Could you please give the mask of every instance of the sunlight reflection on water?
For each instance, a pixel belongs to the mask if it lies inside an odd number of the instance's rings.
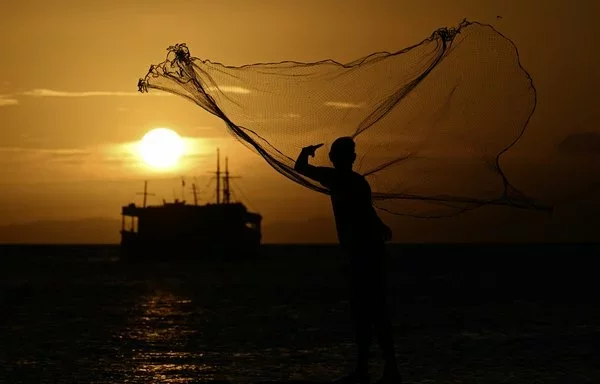
[[[257,331],[275,339],[284,335],[292,337],[291,329],[279,330],[265,323],[265,313],[247,306],[246,302],[231,303],[231,299],[224,298],[213,308],[203,306],[199,300],[162,289],[140,297],[129,311],[126,326],[116,335],[123,344],[130,347],[130,356],[122,362],[126,372],[124,380],[128,382],[154,382],[169,383],[219,381],[252,382],[285,378],[299,380],[307,380],[307,371],[320,378],[340,372],[340,367],[332,362],[344,359],[345,351],[352,347],[349,343],[344,343],[337,349],[321,347],[292,349],[282,346],[266,346],[261,348],[255,341],[268,341],[264,338],[249,337],[248,332]],[[288,305],[272,305],[268,310],[283,311],[292,319],[298,319],[298,314]],[[321,329],[317,327],[302,327],[296,331],[308,336]],[[308,361],[314,358],[314,354],[319,354],[324,361],[314,361],[309,366]],[[306,363],[294,368],[293,361]]]
[[[214,379],[213,375],[216,370],[214,366],[203,362],[204,352],[181,351],[187,347],[189,339],[199,331],[191,328],[186,320],[193,312],[188,308],[192,303],[191,299],[177,296],[169,292],[160,291],[142,298],[141,302],[134,307],[128,320],[129,326],[122,331],[120,336],[136,342],[137,348],[132,350],[131,379],[144,377],[152,382],[173,383],[186,383],[199,378],[203,381],[209,381]]]

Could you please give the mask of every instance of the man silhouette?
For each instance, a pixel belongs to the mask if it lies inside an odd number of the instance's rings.
[[[329,190],[340,244],[350,260],[351,306],[358,354],[355,371],[336,382],[347,384],[365,384],[369,382],[368,365],[368,354],[374,328],[385,362],[384,374],[379,383],[390,383],[399,384],[401,380],[395,357],[392,328],[386,304],[387,289],[384,264],[385,253],[384,242],[391,240],[391,230],[379,218],[372,204],[371,189],[365,178],[351,169],[356,158],[355,143],[351,137],[340,137],[333,142],[329,154],[329,158],[334,167],[317,167],[310,165],[308,161],[323,144],[314,145],[303,148],[295,164],[295,170],[301,174],[318,182]]]

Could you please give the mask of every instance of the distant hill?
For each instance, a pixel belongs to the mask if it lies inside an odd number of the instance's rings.
[[[0,243],[9,244],[22,244],[26,243],[43,244],[118,244],[120,240],[121,221],[113,219],[90,218],[79,220],[66,220],[38,221],[0,226]],[[266,222],[263,226],[263,243],[329,243],[336,242],[335,228],[332,219],[319,219],[318,218],[300,221]]]
[[[598,211],[588,207],[594,204],[584,202],[570,210],[557,210],[552,218],[543,213],[535,213],[522,210],[508,210],[504,211],[491,209],[468,213],[450,220],[408,220],[402,217],[386,217],[385,221],[393,229],[395,242],[535,242],[597,242]],[[33,222],[7,225],[0,225],[0,244],[118,244],[120,240],[121,219],[89,218],[80,220],[37,221]],[[263,243],[268,244],[316,244],[338,243],[333,217],[313,217],[302,220],[263,220]]]
[[[118,244],[120,240],[120,235],[121,221],[112,219],[90,218],[91,219],[73,220],[39,221],[7,225],[0,226],[0,243],[20,243],[61,244],[59,243],[78,244],[84,243],[107,244]]]

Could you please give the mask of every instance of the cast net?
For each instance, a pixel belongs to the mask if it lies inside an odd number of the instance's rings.
[[[151,67],[147,75],[138,83],[140,92],[156,89],[182,96],[223,120],[228,130],[244,144],[262,156],[274,169],[294,181],[316,191],[328,193],[320,184],[294,171],[294,162],[302,147],[320,143],[326,144],[310,163],[330,167],[327,146],[340,136],[352,136],[356,142],[357,158],[354,169],[365,176],[371,185],[375,207],[397,214],[424,217],[448,216],[484,205],[497,204],[529,209],[545,209],[512,185],[501,167],[501,158],[522,136],[536,105],[536,92],[531,78],[521,65],[515,45],[491,26],[464,20],[457,28],[440,28],[420,43],[397,52],[379,52],[345,64],[330,60],[308,63],[290,61],[231,66],[192,57],[184,43],[169,47],[166,61]]]

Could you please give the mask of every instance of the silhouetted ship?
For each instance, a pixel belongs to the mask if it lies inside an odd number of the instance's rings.
[[[176,200],[170,204],[163,200],[163,205],[146,207],[147,193],[147,181],[145,184],[143,206],[137,206],[133,203],[122,207],[121,260],[174,260],[179,259],[194,260],[212,258],[221,258],[248,257],[258,252],[261,241],[261,215],[249,211],[242,202],[231,202],[230,177],[226,158],[225,171],[223,177],[220,171],[219,154],[217,149],[216,202],[198,206],[195,185],[191,185],[194,192],[194,205]],[[223,187],[221,192],[221,181],[223,181]]]

